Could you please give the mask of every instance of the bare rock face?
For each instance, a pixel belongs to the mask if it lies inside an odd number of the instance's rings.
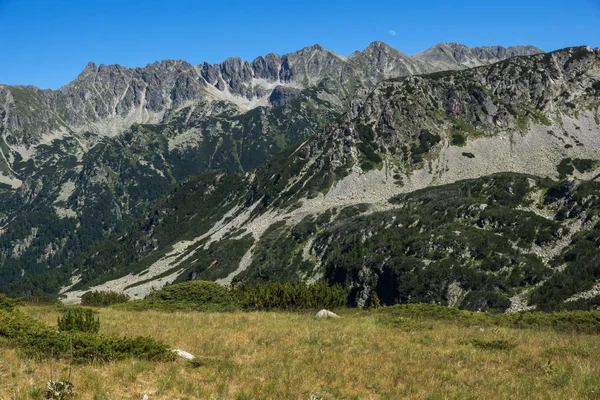
[[[264,57],[260,56],[255,59],[252,63],[252,69],[257,79],[264,79],[268,81],[276,82],[280,80],[280,75],[279,77],[281,62],[282,64],[281,56],[273,53],[269,53]]]

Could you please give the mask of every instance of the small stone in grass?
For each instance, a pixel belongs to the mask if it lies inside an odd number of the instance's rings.
[[[315,319],[336,318],[341,318],[338,315],[328,310],[322,309],[324,310],[319,311],[315,316]]]

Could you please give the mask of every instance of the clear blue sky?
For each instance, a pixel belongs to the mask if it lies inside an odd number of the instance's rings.
[[[0,0],[0,84],[30,84],[45,88],[58,88],[76,77],[89,61],[137,67],[162,59],[183,59],[195,64],[220,62],[229,56],[238,56],[248,61],[270,52],[285,54],[316,43],[344,55],[365,47],[374,40],[380,40],[408,54],[413,54],[439,42],[454,41],[470,46],[532,44],[547,51],[582,44],[600,47],[600,0],[391,0],[379,1],[325,0],[275,1],[245,0],[216,1],[110,0]]]

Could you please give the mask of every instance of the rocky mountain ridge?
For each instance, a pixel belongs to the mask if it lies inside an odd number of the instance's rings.
[[[75,80],[56,91],[38,89],[31,86],[0,86],[0,112],[2,116],[1,129],[7,146],[22,145],[27,148],[43,140],[45,135],[73,134],[87,132],[92,135],[113,136],[136,124],[164,122],[181,108],[191,102],[202,100],[209,102],[221,100],[233,103],[242,111],[261,106],[267,106],[274,89],[281,91],[310,88],[326,78],[337,80],[343,85],[350,80],[357,80],[373,84],[382,79],[444,70],[465,68],[461,60],[439,64],[435,58],[424,55],[410,57],[380,42],[373,42],[368,48],[349,57],[341,56],[318,45],[307,47],[297,52],[281,56],[272,53],[249,62],[236,58],[230,58],[219,64],[194,66],[184,61],[168,60],[153,63],[143,68],[129,68],[116,65],[97,65],[90,62]],[[486,57],[478,58],[478,52],[471,52],[479,64],[498,61],[510,56],[529,54],[542,51],[529,46],[521,48],[498,51],[496,56],[480,53]],[[10,161],[10,152],[4,156]],[[77,137],[85,143],[87,138]]]
[[[138,68],[89,64],[74,81],[56,91],[19,86],[0,86],[0,180],[3,184],[0,193],[0,286],[21,293],[52,291],[68,271],[65,264],[111,234],[122,233],[128,224],[143,213],[150,202],[168,191],[174,184],[191,176],[219,168],[242,172],[252,169],[282,149],[318,134],[353,104],[358,104],[381,79],[440,70],[436,63],[411,58],[380,42],[375,42],[364,51],[345,58],[316,45],[284,56],[268,55],[250,63],[231,58],[220,64],[195,66],[183,61],[165,61]],[[52,270],[46,280],[36,277]],[[460,63],[453,68],[465,68]]]
[[[65,294],[73,301],[87,288],[117,290],[139,297],[154,287],[189,278],[218,280],[223,283],[297,279],[312,281],[323,278],[346,285],[356,306],[366,305],[373,290],[386,303],[419,301],[458,305],[471,309],[521,310],[531,308],[592,307],[598,300],[594,291],[600,278],[600,272],[585,266],[596,265],[597,182],[600,140],[600,50],[582,47],[518,58],[472,69],[387,80],[379,83],[363,102],[356,102],[337,122],[329,125],[321,134],[280,155],[245,176],[219,173],[203,176],[180,187],[154,206],[128,236],[98,248],[77,264],[81,281]]]
[[[458,43],[449,42],[445,43],[440,43],[417,54],[413,57],[420,60],[437,61],[449,65],[460,64],[466,67],[475,67],[497,62],[508,58],[539,54],[540,50],[534,46],[529,45],[525,46],[512,46],[508,47],[498,46],[488,46],[471,48]]]

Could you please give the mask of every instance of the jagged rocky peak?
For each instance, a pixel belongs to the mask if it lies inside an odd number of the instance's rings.
[[[96,64],[92,61],[90,61],[86,66],[80,75],[85,75],[90,73],[94,73],[96,72],[98,68]]]
[[[351,63],[365,71],[365,80],[374,82],[381,79],[433,72],[439,69],[424,61],[415,59],[403,53],[380,41],[373,41],[363,52],[356,52],[351,55],[349,59]]]
[[[283,56],[273,53],[258,57],[250,63],[237,58],[230,58],[219,64],[212,64],[204,63],[200,68],[202,78],[210,85],[215,87],[221,91],[229,90],[231,93],[249,98],[265,95],[264,91],[251,86],[258,84],[253,80],[260,79],[269,82],[276,82],[287,84],[298,81],[298,86],[305,86],[315,83],[343,63],[345,58],[330,51],[319,45],[313,45]]]
[[[253,69],[255,78],[260,79],[264,79],[270,81],[279,81],[279,71],[281,64],[281,57],[277,54],[273,53],[269,53],[264,57],[260,56],[255,59],[252,63],[252,69]]]
[[[71,125],[80,126],[92,121],[119,116],[125,117],[136,110],[140,113],[146,110],[151,113],[159,113],[163,112],[172,105],[176,105],[181,101],[198,98],[200,94],[201,83],[196,68],[188,62],[180,60],[166,60],[150,64],[143,68],[130,68],[119,65],[106,65],[102,64],[96,67],[94,63],[89,64],[75,80],[59,90],[62,95],[58,100],[69,110],[77,111],[73,118],[83,113],[87,116],[83,121],[68,121]],[[141,116],[137,122],[146,122]]]
[[[401,55],[405,57],[410,57],[403,53],[398,50],[393,48],[385,43],[380,41],[374,41],[364,50],[363,54],[368,55],[388,54],[392,54]]]
[[[308,86],[316,83],[325,77],[338,75],[340,70],[346,65],[346,58],[338,54],[326,49],[319,45],[313,45],[283,56],[280,74],[282,81],[286,83],[294,82],[300,85]]]
[[[283,105],[297,95],[297,89],[306,89],[328,80],[334,87],[330,90],[336,97],[345,96],[357,88],[340,87],[343,85],[356,85],[371,88],[382,79],[413,75],[486,64],[515,55],[534,53],[541,51],[531,46],[468,48],[459,44],[446,43],[435,46],[414,57],[404,54],[382,42],[375,41],[364,50],[346,58],[319,45],[308,46],[298,51],[281,56],[271,53],[248,62],[238,58],[230,58],[219,64],[203,64],[196,67],[182,60],[167,60],[150,64],[142,68],[130,68],[118,65],[100,65],[90,62],[75,80],[56,91],[41,91],[35,88],[21,87],[7,87],[12,96],[3,95],[7,116],[2,126],[3,131],[16,135],[16,142],[35,143],[43,134],[63,129],[77,132],[91,130],[102,136],[120,133],[134,123],[157,123],[184,103],[209,97],[228,101],[243,110],[261,105]],[[340,104],[346,100],[337,99]]]
[[[437,44],[415,55],[414,58],[421,60],[434,61],[449,64],[459,64],[468,67],[482,65],[500,61],[510,57],[528,55],[534,55],[544,52],[532,45],[506,47],[500,46],[490,46],[470,48],[462,44],[451,42],[446,42]]]

